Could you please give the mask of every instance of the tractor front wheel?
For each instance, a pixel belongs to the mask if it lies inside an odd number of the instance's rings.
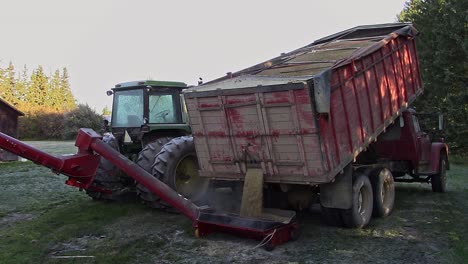
[[[86,190],[87,195],[96,200],[121,201],[134,200],[136,196],[134,188],[134,182],[131,178],[127,176],[110,161],[102,157],[94,180],[90,188]],[[119,151],[119,147],[116,138],[110,134],[108,134],[103,137],[102,141],[115,150]],[[102,192],[95,189],[103,189],[111,192]]]
[[[445,193],[447,189],[447,171],[446,173],[447,167],[447,163],[448,163],[446,154],[445,153],[441,155],[439,167],[439,172],[431,177],[431,184],[433,192]]]

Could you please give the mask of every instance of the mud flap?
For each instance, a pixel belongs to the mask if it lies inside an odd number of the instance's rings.
[[[323,207],[331,208],[344,209],[350,209],[352,206],[352,167],[353,166],[349,165],[344,168],[343,174],[339,174],[335,177],[335,181],[330,183],[320,185],[320,202]]]

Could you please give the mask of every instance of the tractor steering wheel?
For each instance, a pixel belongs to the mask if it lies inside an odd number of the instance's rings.
[[[158,118],[162,117],[164,120],[166,117],[170,112],[170,110],[166,109],[164,110],[163,110],[159,112],[154,115],[154,118]]]

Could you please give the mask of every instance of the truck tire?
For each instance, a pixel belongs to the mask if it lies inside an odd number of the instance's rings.
[[[138,157],[136,163],[146,171],[152,174],[152,167],[155,161],[157,154],[161,151],[162,147],[172,139],[171,137],[161,137],[149,143],[139,152]],[[150,200],[153,197],[149,197],[153,194],[143,185],[137,183],[137,187],[136,191],[139,198],[144,201]]]
[[[352,206],[350,209],[344,210],[341,211],[342,217],[343,222],[345,227],[352,228],[360,228],[364,227],[369,223],[372,216],[373,204],[373,195],[371,182],[367,176],[363,174],[358,174],[354,176],[353,183]]]
[[[189,136],[181,136],[183,137],[174,138],[162,147],[161,151],[156,155],[154,163],[152,167],[152,175],[163,182],[186,198],[196,201],[203,194],[208,190],[208,181],[198,176],[198,162],[196,156],[193,137]],[[156,208],[171,208],[168,204],[161,200],[158,196],[151,193],[147,193],[143,196],[139,196],[150,206]]]
[[[441,155],[440,159],[439,172],[431,177],[431,184],[433,192],[445,193],[446,192],[447,184],[447,177],[446,173],[447,167],[447,157],[445,153]]]
[[[392,174],[390,170],[386,168],[381,168],[372,172],[370,179],[372,184],[373,196],[373,216],[380,217],[385,217],[391,214],[394,206],[395,194],[395,190],[394,179]]]
[[[105,189],[111,191],[111,193],[105,193],[90,189],[86,190],[87,195],[96,200],[123,201],[134,200],[136,196],[134,189],[134,181],[128,177],[110,161],[101,157],[101,160],[94,180],[91,186]],[[119,152],[119,146],[114,136],[108,134],[103,137],[102,141]]]

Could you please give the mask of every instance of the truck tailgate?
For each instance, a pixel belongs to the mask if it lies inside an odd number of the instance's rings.
[[[199,93],[200,97],[185,96],[193,133],[196,139],[195,143],[202,176],[226,179],[242,179],[247,166],[258,166],[264,169],[266,182],[306,183],[320,181],[320,177],[325,171],[318,131],[312,106],[309,86],[303,82],[247,89],[243,89],[240,94],[234,93],[227,95],[205,96]]]

